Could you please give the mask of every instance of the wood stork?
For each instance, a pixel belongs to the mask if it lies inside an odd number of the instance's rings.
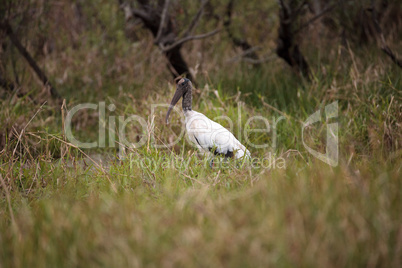
[[[173,108],[182,96],[183,98],[182,103],[182,107],[184,114],[187,133],[191,141],[196,145],[199,150],[206,152],[210,152],[216,155],[221,155],[227,158],[233,158],[238,159],[244,157],[250,158],[250,152],[236,139],[234,135],[221,125],[211,120],[203,114],[192,110],[192,84],[190,80],[186,78],[181,78],[178,82],[176,91],[173,97],[166,116],[166,123],[168,124],[169,116]],[[213,158],[210,164],[212,167]]]

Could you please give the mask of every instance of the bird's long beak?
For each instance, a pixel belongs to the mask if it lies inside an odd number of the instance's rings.
[[[183,90],[177,89],[173,97],[167,113],[166,117],[165,121],[166,119],[166,124],[170,123],[169,122],[168,120],[171,112],[173,108],[180,99],[181,98],[183,94]]]

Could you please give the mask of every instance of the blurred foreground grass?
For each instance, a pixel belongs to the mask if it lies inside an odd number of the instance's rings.
[[[122,163],[113,161],[107,174],[95,169],[91,170],[79,166],[69,167],[61,163],[49,163],[38,160],[37,165],[23,170],[26,176],[20,174],[21,187],[32,192],[14,191],[10,193],[11,205],[10,210],[5,198],[1,201],[0,242],[0,260],[3,267],[41,267],[102,266],[110,267],[145,266],[157,267],[198,266],[217,267],[221,266],[250,267],[273,265],[281,267],[310,266],[320,267],[365,266],[399,267],[401,263],[402,218],[400,166],[373,161],[351,168],[344,164],[333,169],[314,159],[308,166],[298,160],[290,160],[286,169],[256,170],[243,169],[211,170],[202,165],[178,166],[164,169],[140,168],[133,159],[128,158]],[[138,152],[159,161],[158,153]]]

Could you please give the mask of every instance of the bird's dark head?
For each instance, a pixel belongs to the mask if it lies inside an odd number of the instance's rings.
[[[190,80],[186,78],[182,78],[177,81],[177,90],[182,90],[183,92],[187,91],[191,88],[192,84]]]
[[[183,109],[190,109],[191,111],[191,96],[192,84],[190,80],[186,78],[179,78],[175,80],[177,81],[176,91],[173,97],[166,116],[166,122],[168,125],[169,114],[170,116],[171,111],[176,104],[180,99],[182,96],[183,98]]]

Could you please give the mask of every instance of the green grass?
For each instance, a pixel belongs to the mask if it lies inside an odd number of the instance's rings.
[[[369,82],[361,81],[359,87],[353,88],[353,77],[342,79],[338,92],[331,96],[333,80],[318,79],[310,84],[301,84],[293,94],[284,92],[293,82],[277,76],[265,93],[264,101],[275,108],[264,106],[257,95],[261,87],[257,80],[268,80],[273,77],[266,71],[250,75],[249,85],[242,77],[209,85],[194,97],[194,108],[212,118],[225,115],[234,120],[233,132],[243,131],[248,118],[257,115],[266,116],[270,122],[281,115],[287,117],[277,127],[277,148],[250,149],[255,159],[274,157],[284,159],[285,166],[273,163],[267,168],[240,167],[234,162],[223,163],[223,167],[209,168],[207,158],[197,156],[194,148],[184,139],[171,149],[155,149],[151,141],[141,148],[127,151],[127,157],[121,161],[117,159],[117,148],[94,149],[81,151],[63,142],[60,113],[54,112],[52,106],[45,106],[36,114],[39,107],[26,99],[3,101],[2,121],[8,133],[0,164],[3,197],[0,201],[0,265],[7,267],[47,266],[52,267],[93,266],[234,266],[238,267],[273,266],[287,267],[302,266],[310,267],[369,266],[398,267],[401,263],[401,203],[400,94],[395,89],[400,87],[400,79],[394,70]],[[338,167],[331,167],[317,160],[304,149],[301,140],[301,126],[310,114],[339,98],[339,137],[340,157]],[[139,102],[125,94],[109,99],[106,104],[115,103],[117,108],[106,116],[139,114],[147,120],[151,113],[150,104],[169,102],[171,88],[164,93],[152,93]],[[155,112],[154,143],[169,143],[169,137],[180,130],[181,123],[177,114],[173,115],[169,127],[163,123],[166,110],[160,109]],[[76,133],[78,138],[97,139],[98,120],[85,110],[76,123],[87,125]],[[309,130],[308,146],[322,151],[325,143],[326,124],[318,124]],[[272,133],[253,133],[249,139],[254,143],[272,143]],[[129,141],[143,136],[141,129],[133,125],[126,131]],[[261,121],[254,121],[250,127],[264,127]],[[229,128],[227,120],[218,121]],[[242,120],[236,121],[240,112]]]
[[[401,189],[400,171],[394,167],[376,163],[359,168],[359,174],[345,166],[331,168],[315,160],[309,167],[294,159],[286,170],[274,169],[270,171],[240,170],[211,170],[204,167],[191,165],[185,169],[180,167],[152,170],[140,169],[128,159],[122,163],[112,162],[109,167],[110,183],[104,173],[92,168],[70,168],[61,163],[41,163],[37,182],[32,178],[25,178],[25,190],[31,182],[35,184],[32,194],[11,193],[14,223],[10,218],[6,200],[2,201],[1,241],[0,258],[4,266],[22,267],[33,266],[182,266],[223,266],[250,267],[271,265],[283,267],[301,266],[365,266],[373,263],[377,266],[396,267],[400,264],[400,213],[401,209],[400,194]],[[141,157],[151,157],[156,161],[161,161],[161,153],[140,152]],[[111,182],[116,188],[116,193],[111,186]]]
[[[340,159],[338,167],[330,167],[308,154],[301,144],[301,124],[311,112],[322,107],[314,97],[286,107],[276,106],[290,117],[278,126],[278,148],[250,149],[254,158],[268,157],[268,152],[284,159],[286,165],[278,167],[275,162],[270,168],[240,167],[232,162],[226,163],[224,168],[208,168],[208,159],[196,156],[196,151],[184,140],[170,150],[156,149],[151,144],[138,149],[127,151],[127,157],[121,161],[114,156],[116,149],[87,150],[88,157],[62,142],[63,136],[51,134],[55,125],[36,134],[40,139],[31,147],[35,126],[24,132],[20,139],[10,137],[0,167],[1,178],[7,185],[7,191],[2,187],[0,234],[0,264],[5,267],[138,266],[209,266],[253,267],[269,265],[283,267],[305,266],[310,267],[368,266],[397,267],[401,264],[401,186],[400,135],[398,131],[400,120],[398,95],[394,95],[390,88],[397,88],[399,80],[373,83],[362,89],[371,93],[340,101],[339,124]],[[199,106],[193,107],[213,118],[224,114],[236,120],[238,112],[237,93],[223,90],[225,83],[219,84],[217,88],[221,100],[212,91],[200,96]],[[163,124],[165,110],[155,113],[155,141],[168,141],[170,126],[176,134],[181,123],[175,114],[169,127]],[[242,120],[234,124],[234,134],[253,115],[276,114],[269,108],[249,105],[246,101],[241,107]],[[147,107],[155,101],[152,96],[139,106],[121,103],[115,113],[127,115],[139,113],[146,117],[151,113]],[[312,148],[322,148],[325,124],[315,127],[310,134],[319,138],[308,140]],[[17,103],[4,103],[5,109],[13,109],[16,118],[25,115],[31,118],[35,112],[28,112]],[[30,123],[37,127],[42,126],[50,108],[45,108]],[[250,140],[271,143],[271,133],[256,133]],[[312,90],[320,91],[324,86],[312,84]],[[127,132],[132,138],[139,134],[135,129]],[[224,110],[213,108],[221,106],[221,102],[225,105]],[[100,159],[94,161],[97,152],[101,153]],[[281,92],[272,92],[280,97]],[[15,156],[10,154],[17,148]]]
[[[33,19],[54,43],[54,51],[34,56],[66,101],[66,109],[50,100],[24,61],[13,54],[2,54],[5,77],[14,77],[18,73],[24,98],[19,98],[16,93],[0,95],[0,267],[284,267],[402,267],[402,182],[401,178],[402,154],[401,73],[376,46],[346,48],[337,46],[336,40],[320,40],[320,47],[315,46],[313,38],[300,46],[312,69],[312,81],[301,79],[279,58],[257,67],[230,61],[238,53],[224,34],[183,46],[183,54],[193,69],[199,68],[196,76],[198,87],[193,96],[193,108],[229,128],[230,124],[222,115],[232,120],[232,131],[242,143],[246,143],[244,132],[248,118],[261,115],[269,120],[271,131],[250,133],[249,140],[255,144],[269,144],[267,148],[250,148],[254,166],[250,163],[220,162],[217,158],[214,169],[209,167],[209,158],[198,155],[196,149],[184,138],[171,148],[155,148],[176,139],[182,127],[179,115],[173,112],[168,126],[164,123],[167,107],[156,109],[152,117],[152,104],[169,104],[175,89],[163,58],[147,32],[138,28],[139,41],[131,42],[124,34],[124,18],[116,5],[101,0],[78,4],[60,0],[57,4],[42,4],[47,20]],[[106,110],[106,148],[81,149],[70,144],[63,131],[66,112],[79,104],[100,102],[117,106],[113,111]],[[325,122],[324,107],[338,100],[338,117],[329,123],[339,123],[339,164],[334,168],[313,157],[302,144],[302,125],[310,115],[319,110]],[[126,158],[119,159],[119,145],[108,142],[110,116],[126,118],[131,115],[139,115],[145,120],[145,129],[137,123],[128,124],[125,134],[130,142],[146,139],[143,147],[126,150]],[[77,114],[72,121],[74,136],[82,141],[98,141],[99,111],[87,109]],[[317,123],[305,130],[305,143],[324,154],[327,123]],[[258,30],[266,24],[251,9],[244,11],[251,24],[243,26],[253,44],[258,38]],[[270,25],[276,29],[276,2],[267,2],[265,6]],[[39,30],[22,27],[21,32],[28,31],[26,42],[33,51]],[[274,31],[262,39],[266,51],[273,49]],[[284,119],[277,124],[277,143],[275,148],[272,125],[281,115]],[[265,128],[263,120],[253,120],[248,128]],[[75,23],[75,13],[80,4],[83,23]],[[192,17],[183,12],[180,18],[185,22]],[[212,25],[200,24],[200,33]],[[239,14],[234,23],[243,23]],[[251,7],[260,10],[260,3]]]

